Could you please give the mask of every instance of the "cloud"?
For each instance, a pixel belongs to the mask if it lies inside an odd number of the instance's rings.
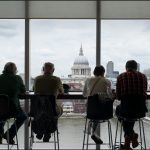
[[[3,38],[1,37],[6,38],[12,38],[12,37],[17,35],[17,32],[15,31],[17,31],[19,26],[16,24],[20,22],[19,20],[13,20],[15,21],[9,20],[5,19],[7,20],[1,20],[0,23],[0,37]]]

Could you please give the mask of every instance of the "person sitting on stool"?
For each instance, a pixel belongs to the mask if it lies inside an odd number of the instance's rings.
[[[146,91],[147,93],[147,79],[145,75],[138,71],[137,70],[137,62],[134,60],[128,60],[126,64],[126,72],[123,73],[119,75],[117,79],[116,90],[117,99],[121,101],[121,103],[116,109],[116,115],[119,117],[128,118],[124,120],[123,119],[122,125],[123,123],[123,128],[124,132],[125,142],[123,146],[123,149],[131,149],[130,144],[132,141],[132,147],[134,148],[138,146],[138,134],[134,132],[133,128],[134,128],[135,121],[130,121],[128,120],[144,117],[147,110],[145,102],[147,96]]]
[[[57,77],[53,75],[55,68],[54,69],[54,64],[49,62],[46,62],[43,67],[43,75],[40,75],[35,78],[34,85],[33,89],[34,89],[35,94],[50,95],[54,95],[56,98],[57,99],[58,94],[63,94],[64,92],[63,85],[59,77]],[[62,115],[63,111],[62,107],[60,102],[56,100],[56,112],[58,117],[60,117]],[[51,133],[49,133],[48,131],[44,134],[44,138],[43,135],[39,135],[35,136],[39,139],[42,139],[43,136],[43,142],[49,142],[50,136],[51,138]]]
[[[4,128],[5,122],[4,120],[0,120],[0,143],[2,143],[2,138],[6,139],[9,144],[15,144],[15,141],[12,139],[15,137],[16,133],[16,129],[17,126],[17,132],[19,129],[23,124],[27,117],[26,113],[21,108],[18,96],[19,94],[23,94],[26,92],[25,87],[23,83],[23,81],[21,77],[17,75],[16,76],[17,70],[17,69],[16,65],[12,62],[8,62],[4,67],[3,73],[0,76],[0,94],[3,94],[8,95],[10,101],[9,102],[10,115],[15,117],[16,118],[15,122],[16,122],[16,128],[14,123],[12,125],[9,130],[9,140],[8,142],[7,135],[7,130],[4,135]],[[1,122],[2,121],[4,122]]]
[[[96,66],[93,73],[95,77],[90,78],[85,81],[85,87],[84,85],[83,95],[84,97],[91,96],[98,93],[104,93],[108,94],[109,97],[113,97],[112,96],[111,84],[109,80],[104,77],[105,70],[103,66],[99,65],[101,66]],[[97,145],[98,144],[103,144],[103,142],[97,134],[96,132],[97,124],[99,124],[95,121],[93,125],[93,129],[91,137]]]

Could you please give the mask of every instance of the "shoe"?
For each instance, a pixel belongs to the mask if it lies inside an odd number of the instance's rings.
[[[121,150],[134,150],[130,147],[126,147],[125,145],[121,144],[120,149]]]
[[[7,138],[7,134],[6,132],[3,136],[3,137],[7,142],[8,143],[12,145],[16,144],[14,143],[16,142],[12,139],[14,138],[9,135],[9,142]]]
[[[43,134],[37,134],[36,137],[37,139],[41,140],[43,138]]]
[[[132,150],[131,146],[130,148],[131,137],[127,135],[125,137],[125,141],[123,146],[121,143],[121,150]]]
[[[2,144],[2,135],[0,135],[0,144]]]
[[[93,134],[91,137],[96,144],[103,144],[103,142],[97,135]]]
[[[133,133],[131,140],[132,144],[132,147],[135,148],[139,145],[138,138],[138,134],[137,133]]]
[[[51,135],[50,134],[46,134],[45,136],[44,134],[43,141],[44,142],[49,142],[49,140],[51,137]]]

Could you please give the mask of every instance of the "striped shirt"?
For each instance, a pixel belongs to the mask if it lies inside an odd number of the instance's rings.
[[[133,71],[128,71],[123,73],[118,76],[117,81],[116,88],[117,98],[120,99],[124,96],[135,96],[139,95],[140,96],[145,96],[146,98],[147,93],[146,95],[147,89],[147,79],[145,75],[139,72]]]

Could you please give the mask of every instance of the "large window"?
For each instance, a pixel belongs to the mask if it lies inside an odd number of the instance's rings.
[[[2,19],[4,20],[0,20],[0,75],[4,68],[4,65],[8,62],[13,62],[16,64],[18,72],[17,74],[21,76],[24,80],[24,57],[25,59],[24,52],[24,46],[25,48],[24,39],[25,34],[24,27],[24,20],[8,19],[10,20]],[[20,138],[19,141],[19,147],[23,149],[24,147],[24,138],[22,135],[24,134],[23,125],[22,127],[19,131],[18,136],[23,138]],[[21,101],[21,106],[24,107],[24,103],[25,102]],[[3,147],[1,146],[2,150],[3,149],[7,148],[3,146]]]
[[[31,20],[31,30],[30,28],[31,34],[31,77],[33,78],[38,75],[42,74],[42,67],[45,61],[46,62],[51,62],[55,64],[55,72],[54,74],[62,78],[68,78],[68,74],[69,75],[73,74],[71,69],[73,66],[76,58],[78,57],[80,52],[80,49],[82,46],[83,54],[89,62],[89,66],[93,69],[93,66],[95,66],[95,56],[96,42],[95,44],[96,36],[96,21],[94,20],[74,20],[70,19],[66,20],[56,20],[50,19],[52,20]],[[80,63],[85,60],[81,58],[80,61],[78,58],[76,61]],[[81,73],[84,74],[83,70]],[[78,69],[78,74],[80,73]]]

